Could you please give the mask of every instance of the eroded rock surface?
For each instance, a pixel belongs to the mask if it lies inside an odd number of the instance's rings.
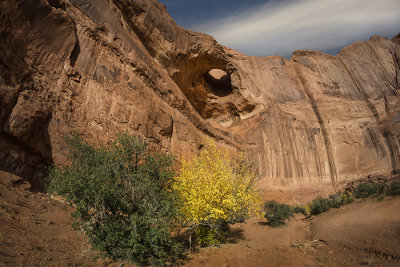
[[[12,172],[28,179],[37,190],[41,188],[44,167],[50,164],[66,162],[63,153],[63,136],[76,130],[93,143],[103,143],[113,138],[120,132],[129,132],[145,138],[157,149],[188,157],[196,153],[204,137],[213,137],[221,146],[233,151],[242,150],[255,160],[265,181],[274,181],[296,183],[330,183],[334,185],[370,174],[386,174],[400,170],[399,140],[400,102],[400,48],[398,36],[390,40],[375,35],[367,42],[358,42],[347,47],[334,56],[315,51],[296,51],[290,60],[280,57],[249,57],[220,45],[211,36],[185,30],[176,25],[163,6],[154,0],[26,0],[1,2],[0,11],[0,169]]]

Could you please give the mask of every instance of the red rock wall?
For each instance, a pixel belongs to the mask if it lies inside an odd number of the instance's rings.
[[[386,174],[399,170],[399,119],[400,48],[397,42],[374,36],[370,41],[357,43],[345,48],[336,57],[313,51],[296,51],[290,61],[280,57],[249,57],[220,45],[211,37],[204,34],[191,32],[177,26],[161,4],[152,0],[47,0],[21,1],[2,1],[0,9],[0,147],[0,169],[13,172],[30,180],[39,190],[42,186],[43,169],[48,164],[65,162],[61,138],[75,129],[91,141],[103,143],[113,138],[120,132],[128,132],[146,138],[154,148],[189,157],[196,153],[203,139],[208,136],[232,151],[243,150],[253,158],[265,180],[294,183],[339,183],[372,173]],[[212,69],[222,69],[229,75],[222,83],[207,74]]]

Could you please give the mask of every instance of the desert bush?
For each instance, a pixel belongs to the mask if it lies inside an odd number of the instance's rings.
[[[118,137],[116,141],[106,146],[95,147],[85,142],[76,135],[66,138],[69,150],[70,166],[62,167],[54,167],[49,174],[49,180],[48,193],[62,195],[77,207],[74,213],[75,225],[84,231],[89,237],[91,244],[113,259],[126,259],[139,264],[162,265],[175,259],[181,251],[181,246],[170,234],[177,211],[174,204],[174,197],[171,188],[174,173],[171,167],[174,161],[173,156],[148,153],[147,144],[131,136],[125,134]]]
[[[329,199],[331,199],[332,200],[331,205],[334,208],[341,208],[339,207],[343,206],[343,199],[341,194],[339,193],[331,195],[330,195]]]
[[[396,181],[392,182],[388,187],[387,190],[387,194],[391,196],[400,195],[400,181]]]
[[[197,239],[204,246],[209,245],[213,245],[224,240],[225,233],[223,232],[224,226],[238,222],[242,222],[250,216],[260,212],[260,198],[254,184],[256,177],[255,171],[244,161],[234,162],[227,154],[217,149],[213,141],[207,140],[198,157],[194,157],[191,161],[182,160],[182,167],[180,176],[176,177],[173,187],[180,201],[179,205],[180,207],[182,223],[188,227],[191,232],[197,233]]]
[[[293,209],[294,213],[301,214],[302,214],[306,215],[306,211],[304,207],[300,206],[295,206]]]
[[[194,231],[194,233],[195,243],[203,247],[210,246],[217,246],[226,241],[229,236],[230,236],[230,232],[229,225],[224,221],[212,226],[210,225],[199,225]]]
[[[344,205],[346,205],[354,202],[354,198],[350,192],[346,191],[342,193],[340,193],[334,194],[329,197],[332,201],[331,203],[331,207],[335,208],[339,208]]]
[[[310,206],[310,210],[312,215],[316,215],[327,211],[330,210],[333,204],[333,201],[329,199],[322,198],[318,198],[313,200]]]
[[[353,194],[351,192],[347,191],[346,191],[342,193],[341,193],[343,205],[345,205],[353,203],[355,199],[354,198]]]
[[[360,183],[355,189],[355,196],[358,198],[362,198],[364,199],[374,195],[377,196],[384,193],[385,186],[383,185],[385,184],[377,183]]]
[[[273,200],[269,201],[267,201],[264,205],[265,216],[272,227],[276,227],[281,226],[286,224],[286,220],[289,220],[293,215],[293,209],[288,205],[283,203],[279,203]]]
[[[311,210],[309,205],[307,204],[303,206],[305,212],[304,215],[308,217],[309,216],[311,216]]]

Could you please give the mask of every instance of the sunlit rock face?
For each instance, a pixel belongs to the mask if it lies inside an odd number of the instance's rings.
[[[105,143],[121,132],[131,133],[147,139],[153,148],[187,157],[196,154],[204,138],[211,137],[222,147],[233,153],[242,151],[255,162],[265,182],[310,183],[324,183],[336,185],[369,174],[387,174],[400,170],[399,141],[400,101],[400,46],[397,38],[390,40],[375,35],[369,41],[352,44],[333,56],[315,51],[296,51],[290,60],[280,57],[249,57],[220,45],[210,36],[185,30],[177,26],[161,4],[152,0],[47,0],[3,1],[0,5],[0,130],[0,169],[12,172],[30,180],[36,189],[41,189],[45,166],[54,163],[65,163],[63,137],[73,131],[79,132],[91,143]]]

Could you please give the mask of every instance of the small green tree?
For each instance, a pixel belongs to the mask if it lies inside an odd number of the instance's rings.
[[[171,167],[174,160],[172,156],[148,153],[147,144],[131,136],[125,134],[119,136],[116,141],[106,146],[98,147],[91,146],[76,135],[70,137],[66,139],[69,149],[70,166],[64,167],[54,167],[49,174],[50,182],[48,188],[49,193],[65,196],[68,201],[75,204],[76,210],[73,215],[75,219],[75,225],[83,230],[89,237],[92,245],[100,250],[113,259],[126,259],[139,264],[163,265],[166,261],[173,261],[179,254],[181,250],[180,244],[173,239],[170,234],[177,211],[174,205],[174,198],[172,193],[171,184],[174,173]]]

